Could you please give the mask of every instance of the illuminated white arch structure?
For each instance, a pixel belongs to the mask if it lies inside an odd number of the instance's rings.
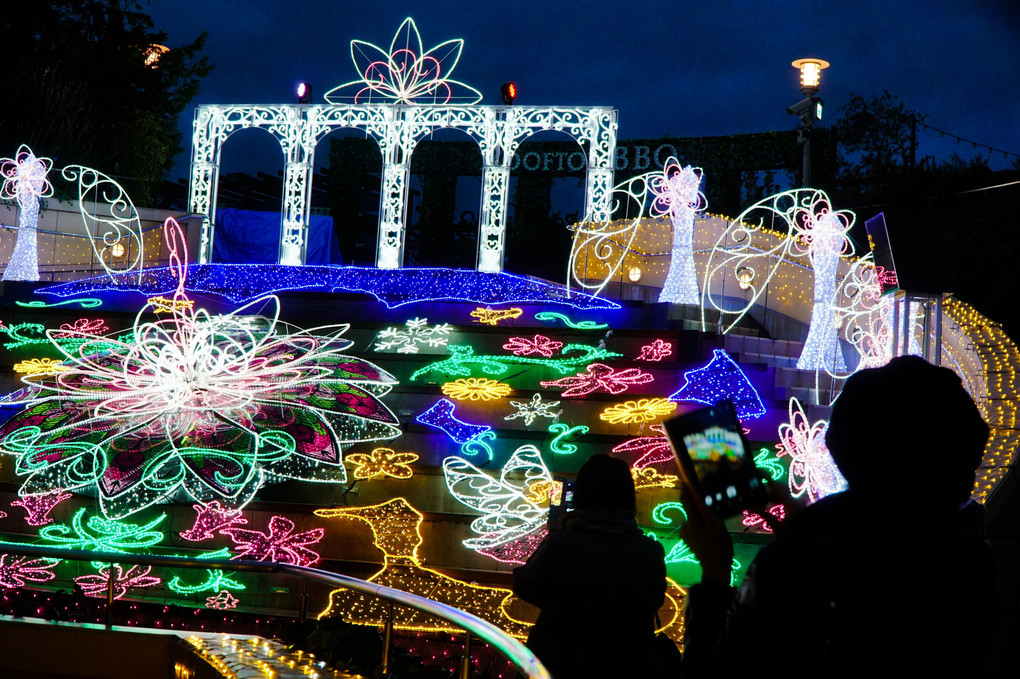
[[[618,111],[605,107],[539,107],[418,104],[365,103],[359,104],[291,105],[206,105],[197,108],[194,123],[189,210],[203,217],[198,262],[210,263],[213,250],[217,188],[222,147],[232,133],[247,128],[264,128],[280,142],[285,160],[279,264],[300,265],[305,264],[315,146],[332,131],[345,128],[360,130],[378,143],[383,158],[376,263],[379,268],[400,268],[404,262],[405,218],[411,158],[417,143],[442,128],[460,129],[479,145],[483,159],[481,203],[476,269],[494,273],[502,270],[511,161],[523,140],[540,131],[560,131],[587,145],[587,185],[585,205],[585,222],[609,222]]]

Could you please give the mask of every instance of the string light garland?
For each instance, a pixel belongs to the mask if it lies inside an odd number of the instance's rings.
[[[692,401],[714,406],[723,400],[733,401],[739,420],[755,419],[765,414],[766,409],[759,395],[744,372],[723,349],[714,349],[712,358],[706,365],[684,373],[685,383],[680,389],[669,396],[670,401]]]
[[[600,413],[600,419],[611,424],[627,424],[648,422],[672,413],[676,408],[676,403],[663,398],[651,398],[634,401],[629,401],[607,408]]]
[[[417,317],[406,321],[404,328],[388,327],[379,332],[375,338],[374,351],[379,352],[393,352],[405,354],[418,354],[422,348],[429,349],[439,352],[444,351],[453,328],[447,322],[429,327],[427,318]]]
[[[650,344],[642,346],[639,355],[634,359],[637,360],[655,362],[661,361],[673,353],[673,344],[660,339],[656,339]]]
[[[520,317],[523,313],[523,309],[519,307],[513,307],[508,309],[502,309],[480,308],[474,310],[469,315],[479,323],[492,326],[496,326],[500,321],[507,320],[512,320]]]
[[[59,489],[40,495],[30,495],[21,497],[17,500],[11,502],[11,506],[20,506],[27,511],[26,522],[32,526],[42,526],[50,524],[55,520],[49,515],[54,507],[59,503],[72,497],[72,493],[67,493]]]
[[[658,299],[660,303],[664,302],[693,305],[699,303],[700,299],[693,257],[693,234],[695,213],[707,209],[707,200],[700,190],[703,174],[702,168],[682,167],[674,156],[667,159],[662,172],[651,176],[648,181],[648,189],[654,197],[649,210],[653,215],[669,215],[673,228],[672,249],[669,270]]]
[[[563,286],[505,272],[489,272],[442,268],[414,268],[382,269],[371,267],[337,266],[291,266],[275,264],[191,264],[188,269],[188,292],[219,295],[235,303],[245,303],[260,299],[271,293],[299,290],[369,294],[390,309],[410,304],[445,301],[460,301],[479,304],[553,304],[581,310],[619,309],[618,303],[573,290],[566,290]],[[120,272],[56,284],[37,289],[36,293],[64,298],[109,291],[136,291],[151,297],[172,292],[177,284],[175,272],[166,267],[154,268],[141,271]]]
[[[403,498],[395,498],[381,504],[361,507],[347,507],[315,510],[316,515],[325,518],[345,518],[359,520],[369,525],[373,535],[373,543],[383,554],[383,566],[367,581],[422,595],[471,613],[500,627],[509,634],[522,639],[526,635],[529,624],[513,617],[512,610],[515,605],[511,590],[467,583],[445,575],[423,565],[418,556],[418,549],[423,542],[420,529],[425,517]],[[343,589],[331,591],[329,606],[319,614],[319,620],[338,614],[353,624],[381,625],[391,618],[395,629],[429,632],[434,631],[453,632],[457,630],[444,620],[431,617],[408,607],[390,608],[385,601]]]
[[[462,378],[457,380],[443,384],[441,390],[443,394],[457,400],[484,401],[496,400],[508,396],[512,391],[509,385],[486,378]]]
[[[511,355],[507,356],[495,355],[475,355],[473,346],[467,345],[453,345],[449,347],[452,355],[447,359],[432,363],[415,371],[410,378],[411,382],[431,372],[437,372],[452,376],[470,376],[472,366],[478,366],[488,375],[501,375],[507,373],[512,365],[537,365],[546,367],[562,374],[594,361],[621,356],[621,354],[607,351],[604,347],[597,347],[579,344],[566,344],[559,355],[553,358],[537,358]]]
[[[282,477],[329,483],[347,480],[340,454],[343,444],[392,438],[400,434],[397,417],[379,400],[397,380],[369,362],[340,354],[353,343],[340,337],[348,326],[333,326],[294,332],[279,321],[279,299],[271,296],[228,314],[213,316],[202,310],[176,306],[170,318],[143,323],[147,305],[137,314],[129,342],[75,331],[63,331],[81,342],[75,351],[59,345],[68,369],[54,375],[38,375],[22,378],[30,388],[4,398],[7,403],[24,403],[26,408],[0,427],[0,451],[19,456],[16,471],[25,477],[21,494],[37,494],[55,487],[97,491],[103,513],[117,519],[169,498],[178,488],[203,504],[217,498],[242,507],[263,484]],[[170,218],[163,227],[178,283],[174,300],[184,299],[187,256],[182,229]],[[247,317],[254,305],[271,310],[271,317]],[[93,353],[93,345],[102,341],[105,351]]]
[[[560,403],[560,401],[544,401],[539,393],[535,393],[529,401],[524,402],[510,401],[510,405],[517,411],[512,414],[504,417],[505,422],[518,419],[523,419],[526,426],[531,426],[536,418],[544,418],[556,420],[562,411],[553,411]]]
[[[295,522],[283,516],[272,516],[268,524],[268,532],[245,529],[234,526],[221,528],[219,532],[230,536],[239,552],[232,558],[281,563],[302,566],[309,566],[320,561],[320,555],[306,546],[320,542],[324,534],[324,528],[317,528],[295,534]]]
[[[482,433],[490,431],[491,427],[487,425],[475,425],[460,421],[453,415],[456,405],[444,397],[437,402],[427,410],[417,416],[416,422],[439,429],[445,433],[455,442],[463,445],[474,439],[478,438]]]
[[[356,453],[347,455],[347,461],[356,466],[353,474],[354,478],[359,480],[378,479],[388,477],[400,479],[410,479],[413,474],[410,464],[418,460],[420,456],[411,452],[397,452],[389,448],[379,447],[372,450],[371,454]]]
[[[637,368],[630,368],[618,371],[602,363],[592,363],[586,367],[584,371],[574,376],[562,378],[554,381],[543,381],[539,383],[545,387],[566,387],[560,395],[566,398],[580,398],[601,389],[613,394],[619,394],[628,390],[630,386],[650,383],[654,379],[652,375]]]

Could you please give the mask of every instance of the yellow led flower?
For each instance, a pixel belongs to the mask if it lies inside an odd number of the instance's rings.
[[[458,400],[482,400],[487,401],[505,397],[511,392],[511,388],[506,384],[485,378],[465,378],[446,383],[442,386],[442,392],[446,395]]]
[[[600,414],[599,418],[612,424],[624,424],[648,422],[664,415],[670,414],[676,409],[676,403],[664,398],[653,398],[630,401],[614,406],[609,407]]]
[[[653,468],[648,467],[642,468],[633,468],[631,470],[635,485],[635,489],[655,487],[675,488],[678,481],[678,477],[674,475],[661,474]]]
[[[48,358],[36,358],[27,360],[14,364],[13,369],[15,372],[29,375],[50,375],[69,370],[67,366],[63,365],[61,361]]]
[[[519,317],[523,314],[523,309],[517,307],[506,309],[495,309],[479,307],[470,313],[471,317],[476,319],[480,323],[495,326],[499,321],[509,319],[515,319]]]
[[[548,503],[553,490],[558,486],[562,486],[560,482],[540,480],[530,484],[524,488],[525,497],[532,502],[539,505]]]
[[[370,454],[356,453],[345,456],[346,461],[356,465],[353,475],[355,479],[361,480],[382,478],[388,476],[400,479],[410,479],[413,473],[409,465],[417,460],[419,455],[409,452],[398,453],[389,448],[380,447],[374,449]]]

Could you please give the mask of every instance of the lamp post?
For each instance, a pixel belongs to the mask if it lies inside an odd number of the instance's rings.
[[[793,61],[791,65],[800,71],[800,91],[806,98],[786,109],[789,114],[798,116],[800,123],[798,127],[798,141],[802,144],[803,150],[802,183],[805,188],[811,186],[810,143],[810,133],[815,123],[821,121],[823,101],[816,95],[819,89],[821,71],[830,66],[827,61],[815,58],[803,58]]]

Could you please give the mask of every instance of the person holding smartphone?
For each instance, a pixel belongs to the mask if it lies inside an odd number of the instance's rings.
[[[760,550],[737,591],[728,587],[732,545],[721,520],[697,497],[687,501],[689,518],[680,535],[703,564],[702,582],[690,588],[687,601],[684,677],[717,676],[788,677],[799,668],[819,676],[858,677],[879,671],[889,676],[980,676],[983,664],[985,639],[993,625],[995,573],[990,549],[974,522],[973,503],[967,502],[990,430],[956,374],[909,356],[896,358],[883,367],[860,371],[849,378],[833,408],[825,438],[829,451],[848,484],[848,490],[825,497],[784,522],[774,541]]]
[[[643,534],[635,519],[635,486],[627,463],[599,453],[589,458],[579,470],[573,489],[572,505],[560,521],[550,521],[550,532],[525,564],[514,570],[514,594],[542,609],[526,643],[556,679],[608,677],[657,677],[661,674],[655,650],[655,614],[665,601],[666,577],[663,546]]]

